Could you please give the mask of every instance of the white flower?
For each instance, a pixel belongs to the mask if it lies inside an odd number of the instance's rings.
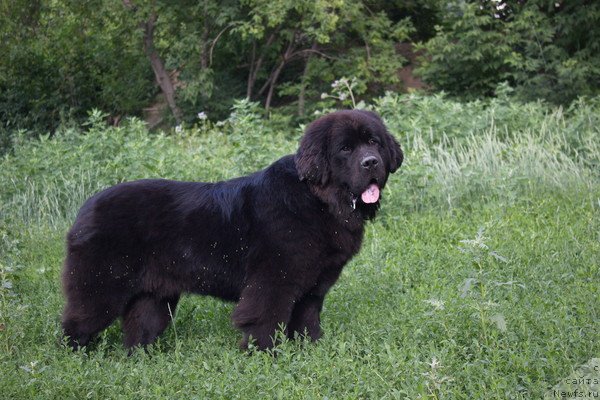
[[[347,94],[345,93],[341,93],[339,96],[339,100],[343,101],[347,98]]]
[[[431,363],[428,365],[434,370],[440,368],[442,366],[440,360],[439,362],[435,356],[432,359]]]
[[[445,302],[441,300],[435,299],[431,298],[433,299],[424,300],[424,301],[434,307],[434,309],[439,310],[443,310],[444,308]]]
[[[321,95],[321,99],[326,99],[328,96],[328,94],[326,93],[322,93]]]
[[[198,119],[202,120],[206,120],[207,118],[207,114],[203,111],[197,114]]]
[[[177,125],[175,128],[175,132],[179,133],[182,132],[182,125]]]

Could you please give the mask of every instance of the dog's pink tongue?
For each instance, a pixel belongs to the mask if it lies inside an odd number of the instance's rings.
[[[361,198],[364,203],[374,203],[378,201],[380,194],[379,188],[376,184],[372,184],[362,193]]]

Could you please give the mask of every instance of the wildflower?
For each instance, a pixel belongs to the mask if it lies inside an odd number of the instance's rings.
[[[424,300],[424,301],[434,307],[434,309],[439,310],[443,310],[444,308],[445,302],[441,300],[435,299],[431,298],[433,299]]]
[[[207,114],[203,111],[197,114],[198,119],[202,120],[206,120],[207,118]]]
[[[178,133],[182,132],[182,125],[177,125],[175,128],[175,132]]]

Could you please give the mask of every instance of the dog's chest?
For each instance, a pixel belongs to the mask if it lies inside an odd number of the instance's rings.
[[[364,230],[362,228],[358,230],[350,230],[339,224],[332,224],[329,228],[327,233],[329,246],[327,253],[330,259],[329,264],[339,265],[342,266],[352,258],[360,249],[362,242],[363,234]]]

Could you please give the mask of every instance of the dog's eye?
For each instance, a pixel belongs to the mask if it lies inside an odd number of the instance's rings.
[[[350,152],[352,150],[350,146],[346,145],[344,145],[341,149],[342,152]]]
[[[369,138],[368,143],[370,145],[375,145],[379,143],[373,138]]]

